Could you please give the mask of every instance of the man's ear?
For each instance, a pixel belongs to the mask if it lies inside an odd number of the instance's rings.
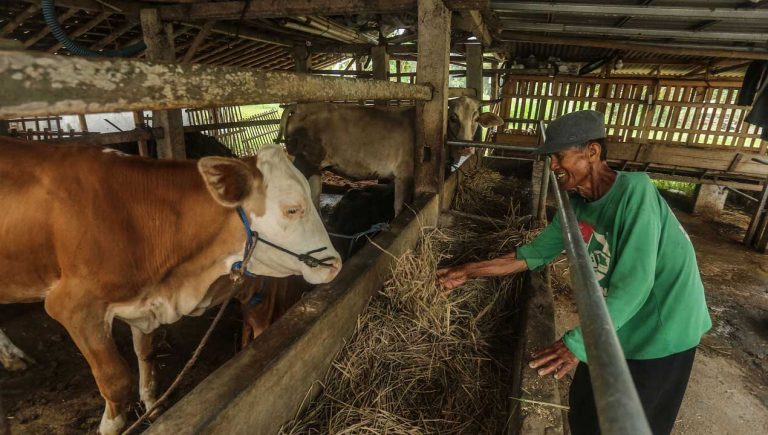
[[[587,147],[588,155],[591,161],[599,161],[600,159],[601,150],[601,146],[599,143],[595,142],[591,142]]]
[[[482,127],[487,128],[491,127],[500,126],[504,124],[504,122],[502,118],[496,114],[491,112],[483,112],[478,116],[477,121]]]
[[[209,191],[215,200],[223,206],[233,208],[239,206],[246,197],[250,194],[257,176],[261,180],[260,170],[250,167],[245,163],[236,159],[217,157],[204,157],[198,161],[198,169],[202,176]]]

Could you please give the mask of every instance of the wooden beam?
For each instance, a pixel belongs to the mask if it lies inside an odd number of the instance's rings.
[[[375,46],[371,48],[372,70],[372,76],[374,80],[388,80],[389,72],[389,55],[388,57],[386,46]],[[388,102],[387,100],[377,100],[373,103],[378,106],[386,106]]]
[[[110,0],[106,1],[102,0],[55,0],[54,4],[58,7],[82,9],[88,11],[117,13],[138,18],[141,8],[147,7],[148,3],[126,0]],[[27,3],[39,3],[41,0],[22,0]]]
[[[166,6],[160,7],[160,15],[163,20],[206,20],[210,19],[227,20],[262,18],[270,18],[309,15],[342,15],[366,13],[379,13],[384,14],[399,13],[414,10],[415,0],[347,0],[343,1],[333,0],[264,0],[255,2],[233,1],[210,3],[201,3]],[[245,10],[246,2],[249,6]]]
[[[477,10],[466,10],[460,11],[459,15],[461,19],[458,27],[473,34],[484,47],[489,47],[493,44],[493,39],[483,19],[481,12]]]
[[[0,30],[0,38],[13,32],[20,26],[29,18],[35,15],[40,9],[39,4],[32,4],[22,12],[11,20],[4,26]]]
[[[203,43],[210,33],[212,28],[216,25],[216,21],[212,20],[205,23],[199,31],[193,40],[191,46],[187,50],[184,55],[181,61],[183,63],[190,63],[194,57],[197,51]]]
[[[174,36],[172,23],[163,24],[160,20],[157,9],[143,9],[140,16],[143,36],[146,44],[146,56],[149,61],[164,62],[170,63],[175,62]],[[164,132],[164,137],[157,141],[157,153],[159,159],[175,159],[182,160],[186,158],[186,150],[183,129],[183,121],[181,109],[158,110],[153,111],[153,126],[162,128]]]
[[[0,51],[0,95],[4,96],[0,104],[0,118],[8,118],[69,113],[97,113],[151,109],[206,107],[283,102],[316,102],[334,100],[362,100],[379,99],[428,100],[433,97],[430,87],[383,81],[361,81],[350,79],[204,65],[164,64],[125,59],[97,60],[73,56],[56,56],[27,51]]]
[[[68,37],[73,40],[86,33],[102,22],[113,14],[113,12],[106,11],[101,13],[87,22],[87,23],[73,31],[68,33]],[[63,44],[57,43],[52,47],[47,50],[47,52],[52,54],[56,52],[63,47]]]
[[[152,140],[163,136],[163,130],[160,128],[146,129],[148,128],[137,128],[137,129],[119,132],[98,134],[98,133],[68,138],[58,139],[50,139],[48,142],[59,144],[72,144],[98,146],[108,146],[114,144],[127,142]]]
[[[242,17],[246,19],[259,18],[270,18],[312,15],[328,16],[337,15],[370,14],[393,14],[407,12],[413,12],[416,8],[417,0],[264,0],[255,2],[233,1],[172,5],[160,7],[161,19],[170,21],[219,19],[217,20],[236,20]],[[445,0],[445,4],[452,10],[482,10],[487,8],[488,0]]]
[[[441,0],[418,0],[418,52],[417,84],[428,85],[432,88],[432,99],[427,102],[420,101],[416,103],[416,143],[414,171],[414,185],[416,193],[430,192],[439,193],[443,185],[445,161],[445,144],[447,121],[447,108],[450,44],[450,29],[451,13]]]
[[[476,91],[477,98],[482,98],[483,94],[483,58],[482,47],[478,44],[466,44],[466,61],[467,65],[466,74],[466,87],[477,90]]]
[[[501,42],[510,41],[585,47],[604,48],[631,51],[637,51],[660,54],[694,56],[740,59],[768,60],[768,51],[763,49],[740,50],[735,48],[731,50],[702,48],[681,47],[672,45],[651,44],[628,42],[619,40],[595,39],[533,35],[523,34],[508,30],[502,32],[500,38]]]
[[[306,73],[312,68],[311,61],[311,55],[309,50],[307,46],[303,44],[300,44],[293,47],[294,71],[298,73]]]
[[[26,49],[30,47],[42,39],[50,33],[50,28],[46,26],[38,32],[38,33],[24,41],[23,44]],[[63,13],[58,16],[58,22],[61,24],[65,23],[67,20],[79,12],[81,10],[74,8],[76,9],[69,9]]]

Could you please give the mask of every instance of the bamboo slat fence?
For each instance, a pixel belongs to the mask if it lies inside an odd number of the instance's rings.
[[[238,156],[254,155],[262,146],[273,143],[277,136],[279,129],[280,112],[276,109],[264,111],[244,118],[241,109],[238,105],[206,109],[186,109],[188,125],[197,125],[260,120],[274,122],[269,125],[257,125],[244,127],[226,128],[205,131],[204,133],[215,137],[229,148]]]
[[[592,109],[605,113],[608,139],[621,142],[679,145],[765,153],[768,142],[760,139],[760,128],[743,121],[750,107],[736,104],[739,91],[739,83],[714,83],[710,86],[704,81],[637,79],[568,78],[551,79],[547,77],[528,76],[508,79],[502,92],[505,99],[502,113],[508,114],[507,129],[519,134],[538,134],[538,122],[551,120],[575,110]]]

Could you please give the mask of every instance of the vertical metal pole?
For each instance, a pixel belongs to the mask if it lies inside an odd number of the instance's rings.
[[[536,213],[536,218],[544,225],[547,223],[546,206],[548,195],[550,175],[551,172],[550,167],[550,157],[546,156],[544,160],[544,165],[539,197],[539,201]]]
[[[602,290],[594,274],[591,261],[567,193],[557,185],[556,175],[551,174],[553,189],[559,208],[564,246],[571,266],[571,278],[589,363],[589,369],[601,431],[604,435],[650,435],[651,432],[605,303]]]

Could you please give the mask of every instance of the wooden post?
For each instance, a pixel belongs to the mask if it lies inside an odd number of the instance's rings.
[[[479,44],[465,44],[466,56],[466,61],[467,65],[466,70],[466,87],[475,90],[475,95],[478,100],[483,99],[483,57],[482,46]],[[476,142],[482,140],[483,129],[478,128],[473,138]]]
[[[135,128],[143,128],[144,126],[143,111],[132,111],[134,124]],[[139,155],[145,157],[149,157],[148,144],[146,140],[141,139],[137,141],[138,145]]]
[[[86,119],[85,114],[78,114],[77,116],[80,129],[83,132],[88,132],[87,120]]]
[[[445,155],[445,143],[447,120],[447,106],[450,40],[450,23],[451,13],[445,6],[442,0],[418,0],[418,52],[417,84],[432,86],[432,99],[426,102],[420,101],[416,103],[416,142],[414,174],[415,189],[416,193],[429,192],[439,192],[443,184]]]
[[[306,45],[296,45],[293,47],[294,69],[295,72],[303,73],[307,73],[312,68],[311,63],[311,55]]]
[[[145,42],[147,46],[146,53],[147,60],[151,61],[172,63],[176,61],[175,54],[172,24],[168,23],[164,25],[160,21],[157,9],[141,9],[141,24]],[[157,150],[158,158],[165,159],[185,159],[186,155],[183,128],[183,122],[181,109],[153,111],[153,127],[162,127],[164,138],[157,140]]]
[[[466,88],[476,89],[476,99],[483,99],[483,57],[482,46],[478,44],[465,44],[466,56],[466,61],[467,65],[466,70]]]
[[[9,136],[10,134],[10,125],[9,121],[5,120],[0,120],[0,136]]]
[[[389,70],[389,58],[386,46],[373,46],[371,50],[373,77],[374,80],[388,80]],[[386,106],[389,100],[375,100],[375,105],[380,106]]]

